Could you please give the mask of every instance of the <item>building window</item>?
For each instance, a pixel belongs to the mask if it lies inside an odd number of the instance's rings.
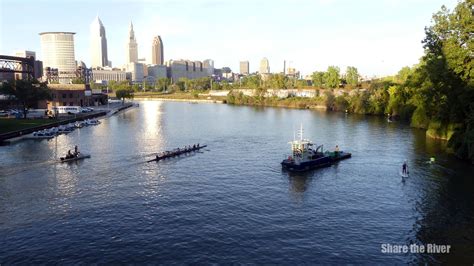
[[[62,98],[66,98],[67,97],[65,93],[63,93],[62,96]]]
[[[65,102],[63,102],[63,106],[66,106],[68,104]]]
[[[71,98],[73,98],[73,93],[70,93],[69,96]]]
[[[73,106],[75,104],[72,102],[70,102],[70,106]]]

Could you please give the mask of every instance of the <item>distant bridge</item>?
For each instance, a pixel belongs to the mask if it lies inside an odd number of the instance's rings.
[[[34,79],[35,75],[35,72],[34,67],[35,61],[34,57],[18,57],[12,56],[0,55],[0,72],[13,73],[18,73],[27,74],[27,78],[30,79]]]

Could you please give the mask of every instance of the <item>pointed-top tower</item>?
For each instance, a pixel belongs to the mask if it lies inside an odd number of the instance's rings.
[[[98,15],[91,24],[90,27],[90,37],[91,44],[90,42],[91,65],[93,67],[104,67],[108,65],[107,43],[106,36],[105,28],[102,23]]]
[[[137,43],[136,41],[132,22],[130,22],[129,31],[129,36],[127,46],[127,62],[125,63],[133,63],[138,61],[138,56]]]

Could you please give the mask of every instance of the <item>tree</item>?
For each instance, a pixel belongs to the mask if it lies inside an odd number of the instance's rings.
[[[242,86],[251,89],[256,89],[260,87],[261,81],[261,77],[258,75],[250,75],[252,76],[247,76],[242,79]]]
[[[339,86],[340,82],[340,71],[339,67],[335,66],[329,66],[323,77],[324,83],[327,86],[331,88],[336,88]]]
[[[122,104],[123,104],[126,98],[131,99],[133,99],[133,90],[131,89],[119,89],[115,91],[116,97],[122,100]]]
[[[271,74],[269,77],[267,82],[266,83],[270,89],[286,89],[287,87],[287,82],[288,78],[285,75],[281,74]]]
[[[357,68],[350,66],[348,66],[346,70],[346,74],[345,79],[348,85],[356,86],[357,85],[359,80],[359,76]]]
[[[85,82],[84,78],[82,78],[78,77],[80,78],[75,78],[71,80],[71,83],[74,84],[85,84]]]
[[[167,91],[168,87],[170,84],[170,80],[167,78],[159,78],[155,83],[156,88],[160,91]]]
[[[51,99],[51,91],[47,86],[45,82],[40,82],[37,80],[16,80],[12,83],[3,83],[0,88],[0,92],[4,94],[9,95],[17,101],[17,102],[22,108],[24,118],[26,118],[28,108],[33,107],[37,105],[38,101]]]
[[[470,0],[459,1],[453,12],[443,6],[440,11],[433,15],[433,25],[425,28],[426,37],[423,41],[425,54],[422,58],[419,66],[408,79],[407,83],[411,88],[415,88],[411,101],[415,103],[417,107],[412,118],[412,123],[421,119],[437,125],[436,127],[445,132],[450,128],[454,129],[454,133],[448,136],[448,145],[459,157],[468,158],[474,161],[474,122],[472,118],[474,110],[474,63],[473,59],[474,43],[472,36],[474,25],[474,16],[473,12],[474,2]]]
[[[323,87],[324,85],[324,78],[325,72],[320,72],[316,71],[315,73],[314,71],[311,77],[312,78],[313,86],[319,87]]]

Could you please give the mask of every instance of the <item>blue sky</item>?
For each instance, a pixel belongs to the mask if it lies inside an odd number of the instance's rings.
[[[306,75],[316,70],[324,70],[330,65],[339,66],[343,72],[347,66],[355,66],[363,76],[378,76],[394,74],[403,66],[416,64],[423,53],[421,41],[424,37],[424,27],[431,23],[431,16],[444,5],[451,9],[455,7],[457,0],[279,0],[243,1],[197,0],[155,0],[80,1],[16,0],[0,0],[0,54],[11,54],[18,49],[36,51],[40,60],[41,54],[39,31],[75,31],[75,58],[90,65],[89,46],[89,27],[95,16],[99,15],[106,29],[109,58],[115,66],[122,66],[125,61],[125,48],[130,20],[134,23],[140,58],[150,58],[153,35],[161,35],[164,45],[165,60],[181,58],[195,60],[213,59],[217,67],[229,66],[234,72],[238,72],[239,60],[250,60],[250,71],[256,71],[261,58],[268,57],[272,71],[282,71],[283,59]]]

